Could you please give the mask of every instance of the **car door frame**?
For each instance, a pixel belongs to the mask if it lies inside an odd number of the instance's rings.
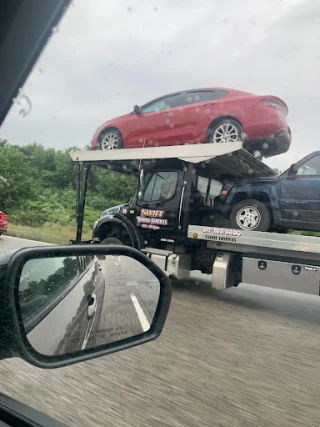
[[[219,89],[209,88],[207,89],[196,89],[184,91],[183,95],[180,101],[180,108],[184,110],[183,114],[185,114],[187,119],[185,125],[186,132],[184,138],[185,142],[206,142],[205,140],[201,140],[203,135],[206,135],[206,131],[204,134],[204,129],[208,127],[212,120],[211,108],[215,105],[219,105],[221,97],[212,100],[195,102],[188,104],[183,104],[183,101],[188,94],[203,92],[210,92],[215,93]],[[196,134],[194,134],[195,130],[195,126],[193,122],[197,123],[198,130]],[[199,117],[200,115],[204,117],[200,121]],[[191,133],[186,130],[190,127]],[[188,117],[191,118],[192,116],[192,123]],[[191,113],[190,109],[194,109]]]
[[[150,127],[157,127],[157,122],[161,116],[170,116],[171,111],[177,108],[180,108],[181,104],[182,96],[184,92],[174,92],[176,93],[169,94],[156,98],[140,107],[140,113],[138,114],[134,113],[138,120],[145,120],[147,119],[150,123]],[[169,109],[166,109],[155,111],[144,113],[141,111],[145,108],[164,99],[176,96],[179,95],[178,102],[176,106]],[[158,144],[157,137],[157,132],[150,132],[150,137],[145,139],[145,146],[148,147],[149,145]],[[161,133],[159,137],[161,143]],[[172,114],[171,117],[175,117]],[[128,144],[131,145],[133,144]]]

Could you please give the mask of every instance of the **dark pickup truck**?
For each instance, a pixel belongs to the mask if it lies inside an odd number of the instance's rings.
[[[231,227],[245,230],[264,231],[285,231],[290,228],[303,230],[320,231],[320,150],[308,155],[298,162],[294,164],[286,171],[279,176],[237,180],[229,181],[223,185],[220,194],[215,200],[214,204],[216,212],[229,220]]]

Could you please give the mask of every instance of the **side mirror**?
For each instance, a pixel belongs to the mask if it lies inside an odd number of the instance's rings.
[[[296,165],[295,163],[291,165],[289,169],[288,175],[291,176],[296,175],[298,171],[298,168],[297,163]]]
[[[1,300],[6,313],[2,313],[6,320],[0,324],[0,342],[10,343],[5,355],[1,354],[2,358],[19,356],[34,365],[43,368],[55,368],[91,359],[145,343],[157,338],[162,331],[169,309],[171,298],[171,282],[158,266],[142,253],[130,247],[109,245],[76,245],[27,248],[5,254],[7,264],[6,279],[0,283]],[[12,331],[9,339],[7,331]]]
[[[134,111],[136,115],[140,115],[141,114],[141,110],[139,106],[137,105],[134,106]]]

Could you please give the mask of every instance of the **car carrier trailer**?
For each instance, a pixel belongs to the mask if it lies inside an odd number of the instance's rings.
[[[215,225],[214,198],[218,196],[224,180],[233,177],[250,178],[256,176],[269,176],[276,175],[275,171],[243,149],[241,141],[226,144],[207,144],[98,151],[71,151],[70,155],[75,163],[77,202],[77,236],[70,244],[82,244],[82,231],[88,174],[93,165],[138,178],[137,190],[130,203],[123,205],[117,213],[103,215],[95,222],[91,244],[123,244],[130,245],[142,251],[161,267],[171,277],[184,280],[188,279],[192,270],[199,270],[203,273],[212,274],[212,287],[219,290],[235,286],[242,282],[311,294],[320,295],[320,239],[316,237],[264,232],[246,231]]]

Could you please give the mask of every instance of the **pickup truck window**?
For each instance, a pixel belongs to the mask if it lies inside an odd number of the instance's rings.
[[[178,172],[172,171],[166,172],[158,172],[153,174],[148,184],[144,194],[143,201],[149,202],[153,201],[157,201],[169,199],[175,194],[177,184],[178,176]]]
[[[300,166],[298,170],[297,175],[304,175],[308,176],[313,175],[320,175],[320,157],[319,155],[313,157],[307,161],[301,166]]]

